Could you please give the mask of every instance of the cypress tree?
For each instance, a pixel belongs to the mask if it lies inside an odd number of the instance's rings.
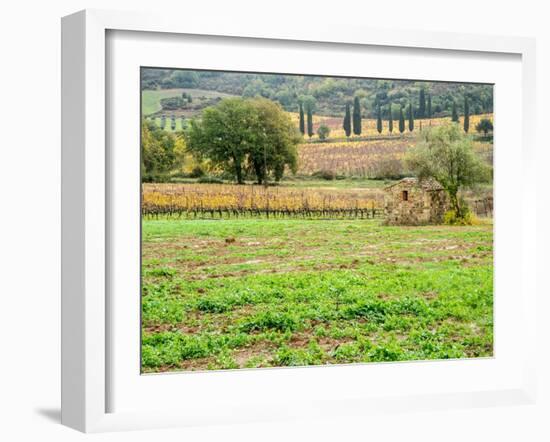
[[[343,122],[343,126],[346,136],[346,137],[350,137],[351,133],[351,121],[350,108],[350,104],[346,102],[345,116]]]
[[[353,133],[356,135],[360,135],[362,130],[361,127],[361,115],[360,102],[359,97],[355,97],[354,99],[353,110]]]
[[[308,136],[311,138],[313,135],[313,124],[312,109],[310,105],[307,110],[307,126]]]
[[[299,129],[302,135],[306,134],[305,133],[304,113],[303,106],[301,102],[299,104]]]
[[[382,125],[381,110],[380,105],[378,102],[377,111],[377,130],[379,134],[381,133],[383,128]]]
[[[432,95],[428,94],[427,101],[427,116],[428,118],[432,118],[432,103],[431,96]]]
[[[389,120],[388,127],[390,134],[392,133],[393,129],[393,123],[392,106],[390,102],[389,107]]]
[[[465,97],[464,102],[464,131],[467,133],[469,130],[469,105],[467,97]]]
[[[409,131],[411,131],[411,133],[414,129],[414,121],[413,112],[412,103],[409,103],[408,114],[408,123]]]
[[[458,122],[459,120],[459,119],[456,107],[456,102],[453,101],[452,110],[452,122]]]
[[[424,88],[421,88],[419,92],[419,104],[417,117],[421,119],[425,117],[426,111],[426,104],[425,93]]]
[[[405,124],[403,110],[403,106],[401,103],[400,107],[399,122],[399,129],[400,133],[403,133],[405,129]]]

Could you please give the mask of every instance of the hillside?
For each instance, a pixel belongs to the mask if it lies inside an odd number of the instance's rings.
[[[210,91],[210,95],[221,97],[231,95],[250,97],[259,95],[278,102],[288,111],[297,111],[299,102],[312,107],[315,113],[319,115],[339,117],[343,116],[346,103],[351,102],[356,95],[360,98],[364,117],[376,117],[378,104],[383,117],[387,117],[389,112],[389,103],[393,105],[394,116],[401,105],[406,107],[411,102],[418,118],[420,109],[420,91],[424,90],[427,104],[431,100],[431,116],[435,117],[450,116],[454,101],[460,114],[464,101],[464,97],[468,98],[471,114],[491,113],[493,109],[493,85],[441,82],[342,78],[296,75],[240,73],[209,71],[197,71],[158,69],[142,69],[141,85],[145,95],[155,92],[162,96],[166,90],[197,91],[195,90]],[[195,105],[193,111],[200,111],[201,107]],[[158,106],[154,112],[162,110]]]

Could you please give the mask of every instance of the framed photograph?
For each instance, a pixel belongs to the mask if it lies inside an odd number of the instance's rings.
[[[526,182],[534,162],[534,42],[530,39],[345,28],[289,30],[221,27],[198,19],[184,26],[167,17],[85,10],[63,19],[62,304],[62,422],[83,432],[350,415],[365,416],[372,412],[480,406],[532,402],[536,391],[533,350],[535,323],[535,194]]]

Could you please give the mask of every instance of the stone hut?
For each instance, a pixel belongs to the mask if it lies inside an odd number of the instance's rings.
[[[410,225],[433,224],[442,223],[445,213],[448,209],[449,203],[447,194],[443,187],[436,181],[432,179],[419,180],[416,178],[405,178],[385,188],[384,203],[384,211],[386,223],[392,225]]]

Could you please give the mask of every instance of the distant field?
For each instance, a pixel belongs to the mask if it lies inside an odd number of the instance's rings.
[[[206,98],[215,97],[231,97],[232,95],[214,91],[197,89],[183,89],[178,89],[142,90],[142,114],[145,116],[161,111],[160,99],[179,96],[184,92],[191,95],[193,99],[205,96]],[[167,110],[167,118],[171,113]],[[169,123],[166,128],[170,130]]]
[[[465,227],[432,226],[418,227],[384,227],[372,220],[340,220],[330,221],[243,219],[217,220],[143,220],[142,368],[146,372],[309,365],[362,362],[416,360],[492,356],[493,299],[492,228],[490,224]]]
[[[331,129],[330,138],[345,138],[346,136],[343,127],[343,118],[313,115],[313,125],[314,133],[310,140],[318,140],[317,131],[318,127],[322,124],[327,126]],[[411,133],[408,129],[408,120],[405,121],[405,131],[401,136],[407,137],[410,136],[416,136],[420,127],[424,128],[444,124],[451,122],[451,117],[443,117],[441,118],[423,119],[414,121],[414,127],[415,131]],[[370,137],[382,135],[390,135],[387,119],[383,120],[383,129],[381,135],[377,130],[377,119],[362,119],[362,134],[358,137]],[[493,119],[493,114],[483,114],[479,115],[470,115],[470,121],[471,133],[475,133],[475,126],[481,119],[486,118]],[[398,120],[393,120],[393,130],[392,134],[396,136],[400,136]],[[290,113],[297,126],[299,124],[299,113]],[[352,134],[350,138],[352,140],[358,136]],[[306,140],[310,139],[307,135],[304,136]],[[461,125],[464,117],[460,117]]]
[[[323,124],[334,125],[328,140],[321,143],[316,135],[310,139],[306,135],[305,142],[299,146],[298,174],[307,175],[321,171],[329,171],[338,175],[368,178],[375,178],[383,176],[400,176],[404,171],[401,161],[408,150],[417,144],[420,124],[425,128],[437,126],[450,123],[450,118],[443,118],[420,120],[415,121],[415,131],[411,132],[407,129],[402,135],[394,129],[393,134],[389,133],[385,121],[382,135],[376,131],[376,120],[367,119],[362,122],[363,131],[360,137],[352,135],[348,141],[343,131],[334,118],[324,117],[314,117],[315,125]],[[474,148],[487,162],[492,163],[493,153],[493,142],[474,141]],[[493,119],[492,114],[470,116],[471,134],[476,134],[475,125],[483,118]]]
[[[318,143],[303,143],[299,148],[298,174],[311,174],[318,171],[330,171],[336,174],[348,176],[373,177],[381,173],[382,167],[392,167],[391,161],[400,161],[408,149],[414,146],[416,139],[407,137],[396,137],[391,139],[356,141],[345,141]]]

